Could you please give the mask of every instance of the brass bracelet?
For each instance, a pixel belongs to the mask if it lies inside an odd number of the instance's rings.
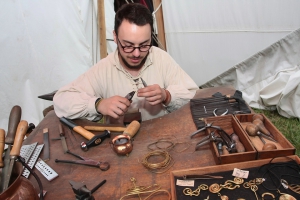
[[[95,108],[97,113],[101,115],[102,115],[97,109],[98,106],[103,99],[102,98],[98,98],[95,102]]]

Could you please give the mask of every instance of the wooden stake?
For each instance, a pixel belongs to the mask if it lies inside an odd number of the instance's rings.
[[[161,48],[165,50],[166,51],[167,51],[166,46],[165,36],[164,25],[163,17],[162,6],[161,6],[155,14],[157,23],[158,34],[158,38],[162,46]],[[156,10],[159,5],[160,5],[161,1],[162,0],[153,0],[154,10]]]
[[[106,30],[105,17],[105,13],[104,0],[98,0],[98,22],[99,32],[100,50],[100,59],[105,58],[107,55],[106,35]]]

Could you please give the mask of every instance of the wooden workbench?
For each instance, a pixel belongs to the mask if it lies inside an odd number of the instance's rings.
[[[75,160],[78,159],[69,154],[64,154],[61,142],[60,140],[51,140],[51,138],[59,138],[59,133],[58,128],[59,118],[55,115],[54,111],[49,112],[40,123],[23,143],[23,145],[35,143],[43,144],[43,129],[48,127],[50,142],[50,160],[45,162],[60,175],[50,182],[41,175],[37,169],[34,169],[42,181],[43,187],[47,192],[45,199],[65,199],[75,199],[75,195],[69,182],[70,180],[84,183],[89,190],[93,188],[103,180],[108,180],[105,184],[93,193],[94,199],[119,199],[126,194],[127,189],[132,188],[133,185],[129,178],[133,177],[137,180],[136,186],[149,186],[155,184],[159,184],[161,188],[170,191],[170,171],[207,166],[216,165],[212,153],[208,145],[200,151],[194,151],[195,145],[202,136],[197,137],[190,139],[190,134],[197,130],[192,118],[189,103],[178,110],[162,117],[142,122],[139,132],[135,135],[133,143],[133,150],[128,157],[124,156],[118,156],[111,148],[109,143],[114,136],[121,133],[112,133],[112,137],[106,139],[98,146],[90,148],[87,152],[82,151],[79,144],[83,141],[88,142],[85,138],[78,134],[70,131],[67,127],[63,125],[64,130],[66,134],[68,147],[71,152],[96,160],[109,162],[111,168],[107,171],[102,171],[96,168],[87,166],[63,163],[55,163],[55,159]],[[182,149],[186,147],[186,144],[179,144],[176,149],[169,152],[175,161],[174,165],[166,172],[161,174],[152,173],[145,168],[140,162],[145,155],[150,152],[147,147],[150,143],[156,142],[157,140],[167,136],[173,136],[175,142],[175,136],[178,142],[186,142],[190,144],[189,148],[182,152],[178,152]],[[224,94],[234,94],[235,90],[230,87],[218,87],[198,90],[194,98],[212,97],[210,96],[218,91]],[[96,124],[85,120],[73,120],[77,124],[83,126]],[[167,199],[167,195],[162,194],[154,197],[157,200]],[[29,179],[34,185],[38,192],[38,186],[34,178],[30,175]],[[96,134],[102,134],[99,132],[93,132]]]

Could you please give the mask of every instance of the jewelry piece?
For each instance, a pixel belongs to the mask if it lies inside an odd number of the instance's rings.
[[[266,192],[262,194],[262,200],[264,200],[264,196],[269,195],[267,196],[271,196],[274,200],[275,199],[275,195],[271,194],[273,193]]]
[[[200,184],[202,185],[199,185],[197,189],[193,191],[189,188],[185,188],[183,191],[183,193],[187,196],[199,196],[202,189],[203,190],[207,190],[208,188],[209,187],[205,184]]]
[[[289,189],[296,193],[300,194],[300,185],[292,184],[288,184],[288,182],[286,180],[282,179],[281,180],[281,184],[285,187],[283,188]]]
[[[237,188],[241,187],[239,185],[243,183],[245,181],[241,178],[235,177],[234,180],[227,180],[224,185],[222,184],[218,185],[220,184],[215,183],[211,185],[210,184],[209,191],[213,193],[217,193],[221,191],[223,188],[227,189],[232,190],[236,188]]]
[[[168,190],[161,189],[161,186],[157,185],[159,184],[154,184],[150,186],[137,186],[136,184],[136,180],[133,176],[131,179],[130,177],[131,183],[132,181],[133,187],[128,189],[127,190],[127,194],[123,196],[122,196],[120,200],[122,200],[128,197],[137,196],[138,196],[140,200],[142,200],[141,196],[143,195],[147,195],[147,194],[149,195],[145,197],[144,200],[149,199],[151,196],[156,195],[159,193],[165,193],[168,195],[168,199],[171,199],[171,195]]]
[[[235,188],[239,188],[240,186],[244,181],[244,179],[236,177],[235,176],[234,180],[228,180],[223,184],[219,184],[215,183],[211,185],[210,184],[209,191],[212,193],[218,193],[218,196],[220,196],[221,200],[229,200],[229,197],[225,195],[221,195],[220,192],[223,188],[231,190],[234,190]]]
[[[256,192],[258,190],[258,186],[256,185],[259,185],[266,179],[262,178],[256,178],[252,180],[251,180],[248,182],[246,182],[243,184],[244,188],[249,188],[253,191],[255,195],[257,200],[259,200]]]
[[[279,200],[295,200],[297,199],[292,196],[288,194],[284,193],[282,193],[278,190],[277,190],[279,194],[281,194],[281,196],[279,198]]]
[[[221,200],[229,200],[229,197],[225,195],[221,195],[219,192],[218,196],[220,196]]]

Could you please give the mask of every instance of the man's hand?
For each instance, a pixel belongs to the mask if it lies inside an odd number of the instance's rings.
[[[99,112],[103,115],[111,116],[112,117],[116,119],[118,119],[126,113],[131,103],[127,98],[119,96],[115,96],[108,98],[104,99],[100,102],[97,108],[98,112]]]
[[[153,84],[155,85],[150,85],[144,88],[139,89],[137,92],[137,96],[140,97],[145,97],[147,101],[148,101],[150,105],[156,105],[162,103],[166,98],[166,91],[157,84]]]

